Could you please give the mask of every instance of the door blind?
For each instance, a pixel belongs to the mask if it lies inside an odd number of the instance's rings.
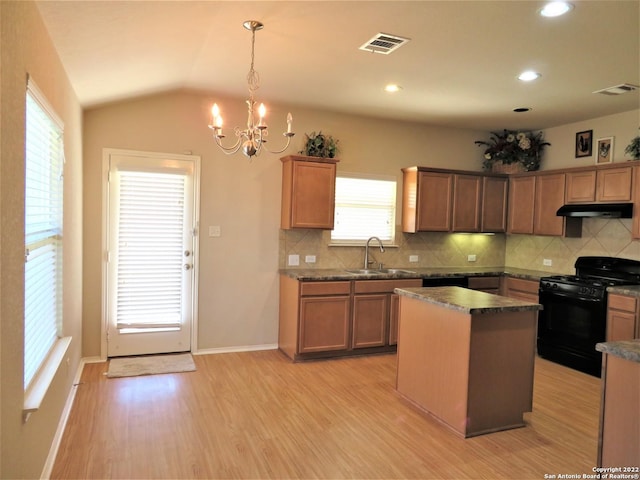
[[[181,327],[182,319],[182,290],[184,254],[183,248],[184,228],[184,203],[185,175],[147,172],[119,171],[119,208],[117,232],[117,287],[116,324],[118,329],[154,328],[173,329]]]

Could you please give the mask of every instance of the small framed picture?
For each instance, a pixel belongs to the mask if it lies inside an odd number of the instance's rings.
[[[592,155],[592,142],[593,130],[589,130],[576,133],[575,148],[575,158],[588,157]]]
[[[596,164],[602,164],[614,162],[613,161],[614,137],[605,137],[597,139],[596,154]]]

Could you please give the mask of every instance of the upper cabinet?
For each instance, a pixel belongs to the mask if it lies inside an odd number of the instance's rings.
[[[600,168],[583,171],[571,172],[567,172],[566,183],[566,195],[565,200],[567,204],[601,202],[605,203],[626,202],[631,202],[633,170],[632,167],[616,167],[614,168]]]
[[[556,212],[565,202],[565,173],[543,173],[511,177],[509,184],[509,200],[508,233],[561,236],[581,236],[580,228],[574,228],[574,222],[568,223],[564,217],[557,216]]]
[[[468,172],[457,172],[421,167],[404,168],[402,219],[403,231],[411,233],[422,231],[465,232],[497,232],[504,231],[506,188],[506,177],[494,177]],[[487,178],[496,179],[496,181],[485,182]]]
[[[339,160],[335,159],[291,155],[281,158],[283,168],[282,173],[281,229],[288,229],[297,228],[334,229],[336,165]]]
[[[633,195],[634,209],[632,225],[632,238],[639,239],[640,237],[640,166],[634,166],[633,169]]]

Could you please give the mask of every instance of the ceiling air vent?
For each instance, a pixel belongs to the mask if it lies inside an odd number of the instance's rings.
[[[624,83],[626,84],[622,84],[610,87],[592,92],[593,94],[598,93],[606,95],[620,95],[629,92],[635,91],[639,87],[636,85],[628,84]]]
[[[360,47],[359,49],[375,53],[388,54],[397,49],[409,41],[410,39],[394,35],[379,33],[372,38]]]

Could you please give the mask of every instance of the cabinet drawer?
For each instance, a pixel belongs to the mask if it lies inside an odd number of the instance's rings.
[[[422,279],[404,279],[400,280],[396,279],[390,279],[388,280],[365,280],[355,281],[354,292],[355,294],[364,293],[392,293],[395,288],[401,288],[422,287]]]
[[[300,295],[303,296],[336,295],[343,294],[347,295],[350,294],[350,281],[344,281],[332,282],[328,281],[326,282],[302,282],[300,286]]]
[[[611,309],[622,310],[631,313],[636,313],[636,305],[637,301],[635,297],[633,297],[615,294],[608,294],[608,307]]]
[[[468,287],[471,289],[498,289],[500,286],[500,277],[496,276],[492,276],[484,277],[478,276],[480,277],[468,277]]]

